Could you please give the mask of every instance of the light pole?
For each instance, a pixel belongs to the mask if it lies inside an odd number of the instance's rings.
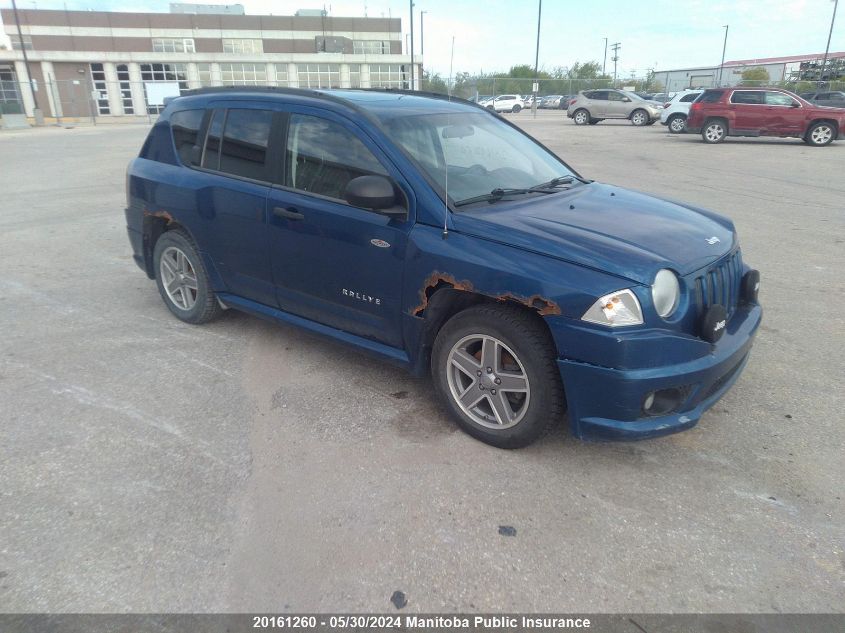
[[[411,75],[410,88],[413,92],[415,84],[414,52],[414,33],[413,22],[414,4],[413,0],[410,0],[410,55]]]
[[[838,0],[834,0],[834,7],[827,44],[824,57],[820,76],[820,80],[818,86],[821,87],[823,86],[825,68],[826,68],[829,51],[831,38],[834,26],[836,14],[838,6]]]
[[[421,34],[420,38],[421,42],[421,57],[425,56],[424,55],[424,15],[429,12],[426,10],[420,12],[420,24]]]
[[[722,57],[720,66],[719,71],[719,86],[721,86],[722,80],[722,75],[725,58],[726,46],[728,35],[729,25],[724,25],[725,33],[723,47]]]
[[[614,63],[614,69],[613,86],[615,89],[617,82],[617,63],[619,58],[618,51],[621,47],[621,43],[617,42],[610,46],[613,51],[613,57],[611,58]]]
[[[532,109],[535,117],[536,117],[537,105],[537,98],[539,85],[538,78],[538,70],[539,50],[542,7],[542,0],[538,0],[538,18],[537,35],[535,53],[535,60],[533,88],[532,92],[533,94]]]
[[[27,81],[33,101],[34,106],[33,115],[36,121],[36,125],[40,125],[39,120],[40,111],[28,64],[28,57],[20,24],[18,11],[15,0],[12,0],[12,5],[15,22],[24,63],[24,67]]]
[[[606,76],[606,62],[607,56],[608,38],[606,37],[604,38],[603,38],[605,43],[604,50],[604,54],[602,70],[602,74]]]

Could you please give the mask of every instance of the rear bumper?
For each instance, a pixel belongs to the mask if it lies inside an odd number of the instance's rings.
[[[144,251],[143,234],[139,231],[127,226],[127,232],[132,251],[132,257],[136,264],[146,273],[147,269],[144,256]]]
[[[731,320],[724,335],[712,348],[711,353],[687,362],[641,369],[614,369],[567,359],[558,359],[558,366],[565,388],[572,431],[575,436],[589,440],[631,440],[651,438],[678,432],[694,426],[705,411],[719,400],[735,382],[746,364],[753,340],[762,317],[762,310],[759,305],[741,307]],[[665,389],[679,389],[683,396],[673,413],[657,417],[650,417],[643,413],[643,401],[648,393]]]

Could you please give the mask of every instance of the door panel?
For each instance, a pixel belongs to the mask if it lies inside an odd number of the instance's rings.
[[[764,104],[764,92],[760,91],[744,90],[746,91],[736,90],[731,97],[731,108],[735,114],[734,130],[752,131],[763,133],[766,131],[766,118],[768,113]]]
[[[769,134],[782,135],[792,135],[798,133],[803,129],[804,119],[804,109],[793,99],[787,94],[772,91],[767,93],[765,98],[768,121],[767,125]],[[793,107],[795,103],[799,107]]]
[[[335,114],[311,108],[291,107],[286,144],[284,185],[273,187],[268,200],[270,250],[278,305],[281,309],[327,325],[397,347],[403,347],[401,332],[401,292],[407,236],[413,224],[413,205],[407,217],[396,219],[351,206],[341,199],[346,182],[357,176],[371,174],[386,175],[397,182],[402,196],[412,201],[410,190],[368,137],[352,123]]]

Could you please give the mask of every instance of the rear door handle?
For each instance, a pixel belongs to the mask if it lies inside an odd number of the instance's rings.
[[[293,207],[284,208],[282,207],[274,207],[273,211],[274,215],[278,217],[283,218],[294,220],[304,220],[305,216]]]

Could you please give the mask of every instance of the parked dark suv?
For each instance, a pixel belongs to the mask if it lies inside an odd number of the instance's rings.
[[[705,90],[691,106],[687,122],[687,131],[693,133],[700,132],[705,143],[720,143],[728,136],[769,136],[802,138],[808,145],[819,146],[829,145],[835,138],[842,138],[845,131],[845,109],[817,106],[788,91],[780,89],[735,87]]]
[[[167,308],[182,321],[200,324],[231,307],[339,340],[418,373],[431,372],[435,389],[446,408],[469,434],[500,447],[524,446],[538,437],[567,410],[573,432],[581,438],[645,438],[687,429],[732,386],[745,364],[762,314],[757,301],[758,274],[743,263],[733,223],[711,212],[584,179],[551,152],[499,116],[469,102],[400,91],[306,91],[238,88],[204,90],[170,101],[128,169],[126,219],[135,261],[156,284]]]

